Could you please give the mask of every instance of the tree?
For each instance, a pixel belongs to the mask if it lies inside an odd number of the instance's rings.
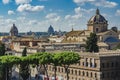
[[[28,60],[26,56],[27,56],[27,51],[26,47],[25,47],[22,53],[22,55],[21,60],[22,60],[20,64],[19,74],[20,74],[23,79],[23,80],[27,80],[29,77],[30,73],[29,70],[30,72]]]
[[[52,54],[52,62],[51,63],[53,64],[54,68],[54,74],[55,80],[56,80],[56,74],[57,66],[61,66],[62,65],[60,61],[61,57],[59,53],[56,53]]]
[[[45,72],[47,76],[47,79],[49,79],[47,68],[49,63],[50,64],[52,61],[52,55],[49,53],[44,52],[41,54],[44,54],[40,56],[39,61],[40,64],[43,65]]]
[[[1,43],[0,46],[0,56],[6,55],[5,54],[5,44]]]
[[[95,33],[91,33],[90,35],[91,36],[87,38],[86,45],[85,47],[87,52],[99,52],[99,48],[97,44],[97,35]]]
[[[80,58],[79,54],[72,52],[61,52],[59,55],[59,63],[63,65],[62,66],[66,69],[65,70],[67,78],[67,80],[69,80],[69,68],[71,64],[74,64],[79,62]]]
[[[44,55],[41,53],[34,53],[36,54],[32,54],[28,56],[27,57],[29,61],[29,65],[30,64],[34,67],[36,67],[38,74],[40,73],[40,69],[41,65],[39,61],[41,55]]]
[[[50,64],[52,60],[52,55],[49,53],[43,52],[39,52],[41,53],[36,53],[28,56],[30,64],[34,64],[33,65],[35,64],[37,68],[38,74],[39,72],[39,67],[42,66],[44,67],[45,72],[47,76],[48,79],[48,75],[47,68],[48,64]]]
[[[6,78],[4,74],[6,74],[5,71],[6,73],[5,68],[6,67],[2,64],[0,64],[0,80],[6,80]],[[0,44],[0,56],[4,56],[5,54],[5,44],[1,43]]]
[[[26,46],[23,50],[22,55],[23,56],[27,56],[27,50]]]
[[[6,78],[5,80],[10,80],[12,75],[12,67],[17,64],[19,64],[21,60],[19,60],[21,59],[15,56],[11,56],[7,55],[8,56],[4,56],[0,57],[1,64],[4,65],[5,69],[5,74],[4,74]]]

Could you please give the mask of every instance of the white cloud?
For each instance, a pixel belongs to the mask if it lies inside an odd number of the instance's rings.
[[[19,7],[17,9],[17,11],[22,12],[33,12],[42,11],[44,8],[44,6],[33,6],[30,4],[23,4],[19,5]]]
[[[11,1],[9,0],[2,0],[2,2],[5,4],[7,4]]]
[[[115,15],[118,16],[120,16],[120,10],[117,10]]]
[[[96,6],[101,6],[111,8],[116,7],[118,4],[115,2],[113,2],[105,0],[99,0],[101,1],[97,1],[91,4],[94,4]]]
[[[38,0],[41,1],[49,1],[47,0]]]
[[[95,10],[93,9],[89,9],[87,10],[80,7],[78,7],[74,9],[75,14],[73,15],[67,15],[66,14],[65,19],[79,19],[83,17],[83,14],[92,12],[93,11]]]
[[[92,2],[96,0],[73,0],[74,2],[78,4],[88,2]]]
[[[45,18],[49,19],[51,21],[56,21],[60,20],[60,16],[59,16],[55,13],[51,13],[47,14]]]
[[[29,3],[33,0],[15,0],[16,4],[24,4]]]
[[[89,3],[96,6],[100,6],[112,8],[118,5],[116,2],[114,2],[106,0],[73,0],[76,4],[81,5],[86,4],[84,3]]]
[[[15,12],[11,10],[9,10],[8,13],[8,15],[12,15],[16,13]]]
[[[67,19],[71,18],[71,15],[67,15],[66,14],[65,19]]]
[[[74,9],[74,10],[76,14],[80,14],[81,12],[81,8],[79,7],[77,8]]]
[[[50,13],[46,15],[47,20],[48,19],[56,17],[58,15],[55,13]]]

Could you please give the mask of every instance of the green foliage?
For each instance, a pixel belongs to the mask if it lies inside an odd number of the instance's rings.
[[[32,54],[26,57],[28,58],[30,64],[40,65],[39,64],[39,60],[41,55],[43,55],[43,53],[34,53],[36,54]]]
[[[114,48],[112,49],[115,50],[120,49],[120,43]]]
[[[42,52],[44,53],[40,56],[39,63],[44,65],[45,64],[50,64],[52,61],[52,55],[50,53]]]
[[[29,64],[29,60],[27,56],[26,58],[27,54],[26,56],[27,52],[27,51],[26,47],[25,47],[22,53],[22,54],[21,60],[20,67],[19,71],[20,69],[19,73],[21,76],[23,80],[27,80],[29,77],[30,73],[29,70],[30,72]]]
[[[13,56],[8,56],[10,55],[6,56],[2,56],[0,57],[1,63],[7,66],[11,67],[16,64],[19,64],[21,61],[19,57]]]
[[[58,66],[62,65],[60,60],[61,58],[60,53],[55,53],[53,54],[52,55],[52,63],[54,66]]]
[[[65,65],[69,65],[74,64],[79,62],[80,58],[78,54],[73,52],[63,52],[59,54],[61,58],[61,60],[60,58],[61,64]]]
[[[7,79],[8,80],[12,77],[8,74],[13,74],[11,72],[13,65],[18,64],[19,64],[21,60],[19,60],[21,59],[15,56],[11,56],[7,55],[5,56],[1,56],[0,59],[1,65],[0,65],[2,70],[3,68],[5,71],[6,72],[1,72],[3,76],[4,74],[5,76]],[[7,75],[5,75],[5,74],[6,74]]]
[[[57,58],[59,59],[58,63],[63,65],[63,67],[64,67],[66,72],[67,80],[69,80],[69,74],[68,76],[69,70],[68,69],[71,64],[74,64],[79,62],[80,58],[79,54],[72,52],[62,52],[57,54]]]
[[[5,64],[4,66],[1,62],[0,65],[0,80],[5,80],[6,78],[7,77],[3,74],[6,74],[5,68]],[[0,45],[0,56],[6,55],[5,54],[5,46],[2,42]]]
[[[22,53],[22,56],[27,56],[27,48],[25,47]]]
[[[4,44],[0,44],[0,56],[6,55],[5,54],[5,45]]]
[[[95,33],[91,33],[90,36],[89,38],[88,36],[86,43],[86,47],[85,47],[87,52],[99,52],[99,48],[97,44],[97,35]]]
[[[0,60],[0,80],[5,80],[5,67],[1,62]]]

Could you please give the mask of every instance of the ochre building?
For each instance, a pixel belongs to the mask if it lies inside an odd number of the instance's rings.
[[[113,27],[110,29],[108,29],[108,22],[105,18],[105,17],[101,15],[99,9],[97,9],[95,15],[90,18],[87,24],[87,30],[73,30],[67,33],[65,39],[61,42],[65,43],[63,42],[68,42],[72,43],[77,42],[85,42],[87,38],[87,36],[88,38],[91,32],[93,33],[93,32],[97,34],[98,38],[98,44],[99,42],[103,42],[107,44],[108,44],[109,48],[108,46],[109,49],[113,49],[120,41],[119,39],[117,27]]]

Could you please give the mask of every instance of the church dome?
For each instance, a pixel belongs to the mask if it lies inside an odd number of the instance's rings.
[[[48,33],[49,35],[54,34],[54,29],[50,24],[50,27],[48,29]]]
[[[14,23],[10,30],[10,35],[13,36],[18,36],[18,30],[16,26],[15,25]]]
[[[95,23],[107,23],[107,21],[100,13],[98,8],[96,11],[96,15],[92,16],[88,22],[88,24]]]

